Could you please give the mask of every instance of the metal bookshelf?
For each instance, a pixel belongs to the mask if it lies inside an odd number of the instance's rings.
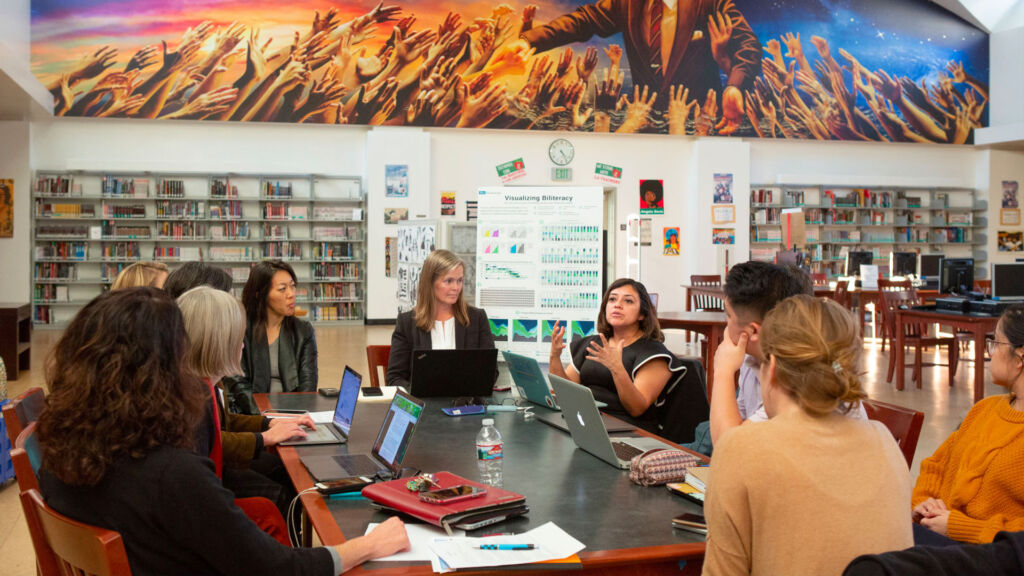
[[[64,327],[83,305],[108,288],[119,270],[140,259],[166,262],[172,271],[179,263],[197,259],[226,269],[235,279],[235,292],[239,293],[253,264],[268,258],[280,258],[293,266],[299,279],[298,302],[309,311],[305,318],[317,324],[362,324],[365,318],[366,197],[360,176],[302,174],[62,171],[37,171],[33,186],[32,260],[33,319],[38,327]]]

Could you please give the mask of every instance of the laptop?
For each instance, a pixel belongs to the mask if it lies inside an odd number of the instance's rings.
[[[331,422],[319,424],[303,438],[298,438],[279,443],[283,446],[301,446],[346,443],[351,428],[362,380],[362,376],[346,365],[344,372],[336,405]]]
[[[492,395],[497,371],[497,349],[476,349],[430,350],[421,349],[413,351],[413,358],[411,376],[411,393],[418,398],[444,397],[483,397]]]
[[[533,403],[556,411],[560,409],[554,396],[550,391],[548,381],[539,364],[534,358],[507,351],[501,351],[513,381],[521,396]]]
[[[566,423],[564,413],[564,402],[559,412],[543,412],[536,415],[537,420],[567,433],[571,433],[570,427]],[[605,413],[597,412],[603,423],[604,429],[608,432],[630,432],[636,429],[635,425]],[[552,374],[548,374],[548,378],[553,387],[556,380],[575,385],[577,385],[571,381]],[[591,392],[592,403],[594,403],[595,409],[607,406],[605,403],[594,400]],[[554,388],[556,397],[558,388]]]
[[[630,461],[633,457],[651,449],[672,447],[654,438],[638,437],[618,438],[614,441],[609,437],[608,432],[601,422],[601,414],[596,407],[593,395],[589,388],[552,375],[551,382],[563,408],[563,414],[567,415],[567,421],[570,433],[577,446],[606,462],[620,469],[629,469]]]
[[[396,393],[382,424],[370,454],[327,454],[301,455],[300,459],[314,478],[320,482],[356,476],[362,476],[386,478],[397,478],[405,455],[416,427],[424,408],[424,402],[409,395],[400,389],[396,389]]]

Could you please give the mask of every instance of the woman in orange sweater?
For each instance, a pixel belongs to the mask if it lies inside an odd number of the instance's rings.
[[[990,397],[975,404],[957,430],[928,458],[923,461],[912,499],[915,543],[929,545],[950,544],[949,540],[972,543],[990,543],[999,531],[1024,531],[1024,439],[1024,306],[1016,305],[1005,311],[998,323],[994,339],[988,340],[987,347],[991,360],[990,373],[995,384],[1009,389],[1009,394]]]

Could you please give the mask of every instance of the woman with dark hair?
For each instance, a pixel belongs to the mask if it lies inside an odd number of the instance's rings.
[[[683,366],[663,344],[664,338],[646,288],[641,283],[628,278],[621,278],[612,283],[603,297],[597,321],[598,334],[573,341],[571,345],[571,365],[566,370],[560,358],[564,349],[565,325],[558,325],[553,332],[550,351],[550,373],[591,388],[596,399],[607,404],[605,411],[652,432],[658,432],[654,404],[668,384],[683,377]]]
[[[233,392],[237,408],[242,413],[257,414],[258,410],[253,399],[253,393],[316,391],[318,382],[317,351],[313,327],[309,322],[295,317],[295,303],[297,278],[291,266],[279,260],[267,260],[254,265],[242,293],[242,301],[247,317],[247,323],[242,360],[243,375],[237,379]]]
[[[164,282],[163,289],[169,293],[173,298],[177,298],[189,290],[197,286],[206,285],[225,292],[231,292],[233,281],[231,275],[222,269],[197,261],[191,261],[185,263],[170,273]]]
[[[991,543],[998,532],[1024,530],[1024,433],[1024,305],[1015,305],[1005,311],[998,322],[994,336],[986,344],[991,359],[990,373],[995,384],[1007,389],[1010,393],[986,398],[975,404],[956,431],[928,458],[923,460],[912,498],[915,543],[921,545],[946,545],[954,542]]]
[[[413,349],[491,349],[495,347],[487,316],[484,310],[470,306],[466,303],[463,293],[464,263],[458,256],[447,250],[435,250],[428,255],[423,264],[418,284],[417,301],[413,310],[399,314],[393,334],[386,378],[387,385],[410,387]]]
[[[157,288],[131,288],[102,294],[84,307],[74,318],[52,352],[47,370],[48,406],[39,421],[39,439],[43,450],[39,484],[49,506],[74,519],[121,533],[133,574],[303,574],[336,575],[369,559],[390,555],[409,546],[402,522],[392,518],[365,537],[349,540],[339,546],[295,549],[284,546],[255,526],[233,503],[233,495],[219,484],[211,461],[192,452],[196,426],[208,399],[206,385],[186,367],[189,348],[183,318],[173,299]]]

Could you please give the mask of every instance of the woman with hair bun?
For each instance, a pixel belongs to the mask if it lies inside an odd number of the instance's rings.
[[[857,555],[907,548],[914,540],[904,512],[910,501],[910,479],[908,467],[890,431],[879,422],[846,418],[841,408],[856,409],[866,396],[858,379],[858,363],[862,345],[855,317],[833,301],[798,294],[781,302],[764,319],[760,343],[764,356],[760,371],[761,393],[769,420],[730,428],[716,444],[705,508],[709,528],[703,574],[772,574],[801,575],[838,574]]]

